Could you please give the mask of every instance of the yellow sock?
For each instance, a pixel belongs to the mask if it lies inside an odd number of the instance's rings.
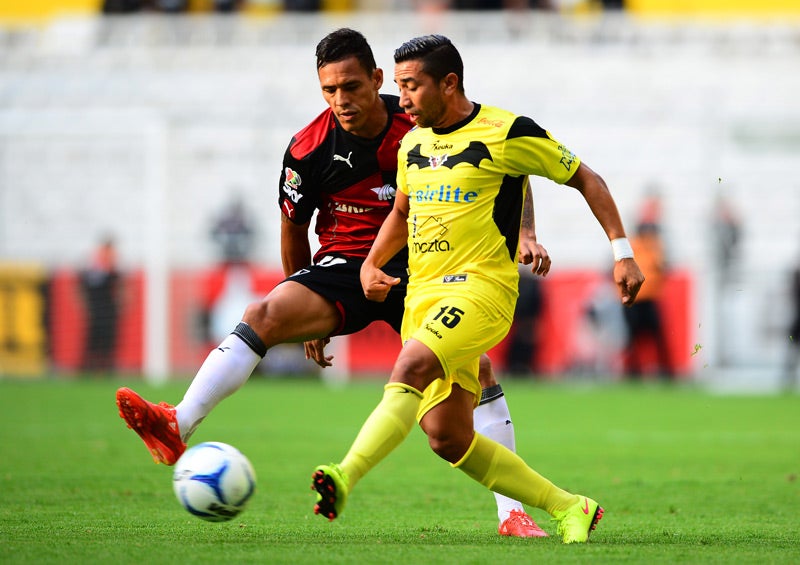
[[[401,443],[406,438],[414,424],[422,395],[419,391],[412,387],[401,383],[388,383],[385,387],[383,398],[365,422],[347,454],[341,463],[341,467],[349,475],[349,485],[351,489],[365,474]]]
[[[531,506],[543,509],[552,515],[554,511],[564,510],[575,503],[578,497],[558,487],[532,469],[516,454],[493,440],[476,433],[473,441],[465,456],[452,465],[493,491]]]

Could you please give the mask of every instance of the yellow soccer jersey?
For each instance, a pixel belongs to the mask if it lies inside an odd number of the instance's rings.
[[[579,159],[532,120],[497,108],[475,104],[475,110],[467,119],[446,129],[414,128],[403,138],[398,157],[398,189],[409,196],[409,294],[421,285],[469,285],[470,280],[485,282],[476,286],[477,298],[492,300],[504,310],[513,305],[517,295],[518,274],[517,265],[520,223],[525,184],[528,175],[544,176],[560,184],[569,180],[579,165]]]

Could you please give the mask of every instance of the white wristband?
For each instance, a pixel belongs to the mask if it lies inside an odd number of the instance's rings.
[[[634,258],[633,250],[627,238],[618,238],[611,240],[611,244],[615,261],[627,258]]]

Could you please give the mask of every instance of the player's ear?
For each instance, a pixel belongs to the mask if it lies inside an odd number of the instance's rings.
[[[373,73],[373,81],[375,86],[375,90],[379,90],[382,86],[384,79],[383,70],[377,67]]]
[[[450,95],[454,94],[458,89],[458,76],[454,73],[449,73],[441,80],[440,85],[443,94]]]

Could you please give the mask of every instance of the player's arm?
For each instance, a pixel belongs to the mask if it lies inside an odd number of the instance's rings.
[[[285,214],[281,214],[281,260],[284,273],[287,277],[301,269],[311,264],[311,250],[308,235],[310,221],[303,224],[296,224],[289,219]]]
[[[281,214],[281,257],[284,273],[286,277],[311,264],[311,252],[308,234],[310,223],[296,224],[289,219],[285,214]],[[304,342],[304,350],[306,359],[313,359],[319,366],[324,368],[332,365],[333,356],[326,356],[324,350],[330,340],[326,338],[312,340]]]
[[[531,265],[531,272],[536,275],[546,276],[550,269],[551,265],[551,259],[545,247],[537,242],[535,227],[535,223],[533,199],[530,178],[527,183],[527,187],[523,205],[522,219],[520,233],[519,256],[519,262],[527,265]]]
[[[380,269],[405,246],[407,245],[408,231],[407,221],[409,206],[407,195],[399,191],[396,195],[393,209],[384,221],[361,268],[361,282],[365,296],[372,301],[383,302],[391,288],[400,282],[400,278],[390,277]]]
[[[626,239],[626,236],[622,221],[615,202],[604,180],[582,161],[574,174],[566,183],[580,192],[586,201],[595,217],[601,225],[610,241]],[[620,291],[623,305],[632,305],[645,278],[630,252],[630,256],[615,261],[614,270],[614,280]]]

